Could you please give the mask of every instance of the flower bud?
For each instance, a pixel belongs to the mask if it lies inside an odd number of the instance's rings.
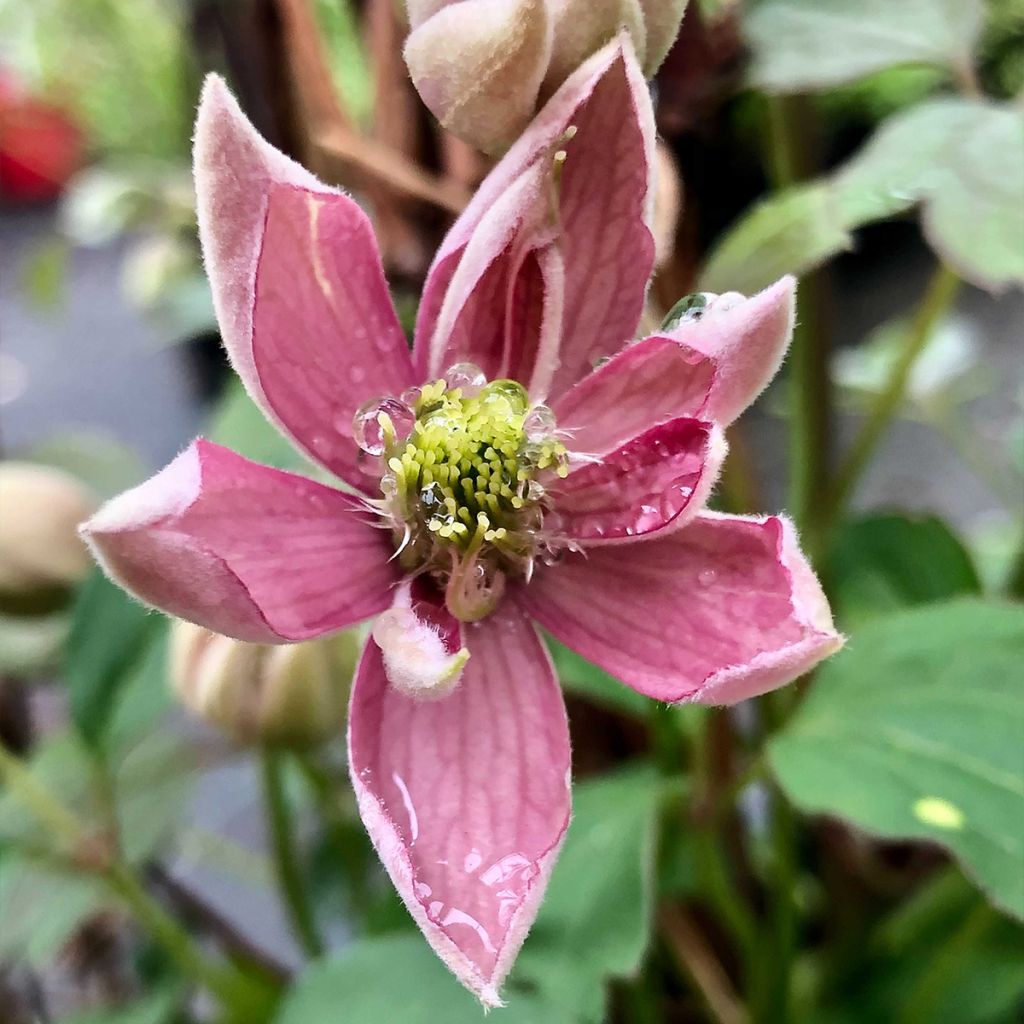
[[[97,502],[82,483],[64,470],[30,462],[8,461],[0,463],[0,591],[4,606],[11,604],[16,611],[26,602],[30,604],[39,595],[62,594],[86,575],[92,563],[86,548],[77,533],[77,525],[95,511]]]
[[[282,646],[253,644],[235,640],[180,620],[172,626],[170,652],[170,679],[183,704],[199,717],[216,726],[241,743],[296,747],[315,746],[343,733],[348,697],[360,647],[358,634],[351,630],[318,640]]]
[[[486,151],[502,149],[517,137],[536,112],[576,68],[623,29],[628,32],[640,64],[649,77],[657,70],[676,36],[687,0],[440,0],[407,0],[411,32],[404,51],[411,78],[424,101],[446,129]]]

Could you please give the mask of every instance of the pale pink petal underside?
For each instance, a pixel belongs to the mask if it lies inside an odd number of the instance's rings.
[[[549,491],[553,509],[544,526],[589,547],[594,544],[633,542],[670,528],[679,529],[702,509],[717,478],[727,448],[723,436],[715,425],[690,418],[678,418],[645,431],[596,463],[588,463],[573,471],[567,478]]]
[[[795,278],[786,276],[754,296],[734,303],[727,303],[720,312],[712,305],[703,317],[685,322],[664,335],[712,359],[715,365],[715,382],[704,415],[724,425],[731,423],[751,404],[777,373],[790,343],[795,319]]]
[[[356,499],[304,477],[259,465],[215,444],[199,439],[152,479],[109,501],[81,530],[107,574],[142,601],[168,613],[242,640],[269,643],[304,640],[351,625],[387,608],[397,578],[386,533],[373,527]]]
[[[570,450],[594,455],[605,454],[653,426],[681,416],[698,417],[702,415],[713,383],[714,364],[711,359],[666,337],[651,337],[630,345],[586,376],[552,405],[559,428],[566,436],[565,443]]]
[[[205,84],[195,127],[194,168],[200,238],[222,337],[230,359],[251,396],[269,418],[319,462],[357,486],[368,486],[365,477],[356,471],[350,423],[335,423],[335,406],[322,403],[322,392],[343,396],[337,401],[352,408],[412,379],[407,347],[388,295],[372,231],[365,215],[351,199],[328,187],[262,139],[243,114],[221,79],[211,74]],[[301,377],[313,381],[305,405],[288,399]],[[294,278],[297,296],[315,300],[306,305],[277,288]],[[274,238],[265,242],[273,193],[281,197],[270,223]],[[258,317],[263,359],[254,354],[254,321]],[[264,309],[255,308],[258,267],[261,273]],[[316,346],[318,359],[309,363],[311,347]],[[314,196],[318,219],[313,221]],[[335,301],[325,294],[333,288]]]
[[[640,692],[659,700],[730,704],[789,683],[840,647],[843,639],[834,631],[827,602],[799,547],[790,523],[779,517],[753,518],[704,513],[675,533],[626,546],[591,547],[584,555],[567,555],[558,565],[540,568],[530,585],[517,591],[517,601],[559,640]]]
[[[457,690],[439,701],[421,701],[403,695],[387,683],[380,651],[372,640],[366,647],[353,690],[349,729],[350,769],[363,820],[383,862],[408,909],[441,959],[486,1005],[500,1005],[499,989],[534,918],[570,819],[570,747],[564,706],[553,668],[533,626],[508,603],[487,619],[463,630],[471,655]]]

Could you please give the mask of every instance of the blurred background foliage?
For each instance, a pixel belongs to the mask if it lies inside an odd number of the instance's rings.
[[[546,901],[509,984],[508,1024],[625,1022],[1010,1024],[1024,1012],[1024,703],[1024,379],[1020,346],[1024,316],[1024,7],[1019,0],[691,0],[679,39],[654,83],[664,176],[682,201],[662,204],[650,320],[695,289],[753,291],[786,271],[801,275],[800,324],[784,378],[736,430],[718,504],[738,512],[785,507],[798,518],[850,644],[810,681],[733,711],[654,707],[569,651],[552,644],[570,708],[577,776],[574,823]],[[383,877],[358,821],[340,738],[315,749],[249,748],[183,715],[170,687],[168,622],[142,611],[97,572],[55,578],[47,539],[30,588],[4,577],[11,508],[30,501],[4,473],[16,461],[55,469],[40,521],[79,485],[102,501],[172,455],[196,428],[258,461],[296,469],[298,458],[226,374],[198,250],[188,164],[192,116],[203,72],[225,72],[263,134],[368,205],[406,321],[435,244],[489,165],[429,122],[404,76],[400,5],[387,0],[0,0],[0,210],[2,289],[0,535],[0,1014],[2,1023],[161,1024],[206,1020],[460,1024],[483,1015],[428,951]],[[48,385],[68,361],[105,407],[85,417]],[[137,311],[116,321],[82,313],[86,284],[104,308]],[[60,339],[48,363],[39,361],[32,324]],[[306,891],[280,902],[273,887],[292,878]],[[262,821],[260,779],[281,812]],[[158,404],[185,366],[177,407]]]

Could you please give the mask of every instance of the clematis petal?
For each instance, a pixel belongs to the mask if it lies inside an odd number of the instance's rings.
[[[370,479],[362,471],[350,428],[354,411],[368,399],[401,392],[413,379],[407,344],[392,306],[369,220],[353,200],[322,183],[260,138],[218,76],[207,77],[195,128],[194,164],[200,237],[222,336],[233,366],[264,413],[314,459],[358,488],[370,489]]]
[[[349,766],[362,817],[380,857],[410,912],[441,959],[485,1005],[500,1005],[499,989],[534,918],[570,819],[570,746],[564,706],[553,668],[533,626],[508,602],[489,618],[463,628],[472,654],[457,690],[437,701],[415,700],[388,685],[381,650],[371,641],[366,647],[353,689],[349,721]]]
[[[388,535],[370,525],[357,499],[303,477],[253,463],[227,449],[200,439],[149,481],[109,501],[81,530],[101,565],[114,580],[145,603],[228,636],[254,642],[271,643],[304,640],[354,624],[388,607],[398,570],[388,561],[391,550]]]
[[[569,555],[556,566],[540,568],[531,583],[517,591],[516,601],[555,637],[641,693],[660,700],[729,704],[769,691],[798,677],[840,647],[844,639],[834,631],[827,601],[799,546],[792,525],[782,517],[755,518],[703,513],[677,532],[632,545],[589,548],[585,555]]]
[[[710,358],[669,338],[654,336],[630,345],[586,376],[552,405],[568,450],[601,456],[651,427],[679,416],[701,416],[704,410],[714,381],[714,363]]]
[[[710,423],[688,418],[679,418],[646,431],[596,463],[589,463],[575,470],[551,493],[553,508],[544,526],[587,546],[600,543],[633,542],[670,528],[679,529],[703,508],[718,476],[727,448],[722,431]]]
[[[788,275],[752,297],[746,298],[734,293],[721,298],[730,300],[711,305],[701,318],[684,322],[664,336],[712,359],[715,366],[715,380],[711,395],[701,414],[726,426],[736,419],[757,397],[778,371],[790,342],[795,319],[795,279]]]
[[[495,320],[503,351],[519,354],[506,368],[509,376],[531,385],[531,394],[540,399],[563,391],[591,367],[592,360],[618,350],[636,328],[653,259],[653,242],[648,226],[652,205],[651,174],[654,132],[650,99],[627,37],[622,35],[585,62],[563,85],[486,179],[441,246],[428,277],[418,319],[415,350],[417,367],[427,376],[436,376],[448,365],[469,358],[468,347],[475,335],[468,325]],[[556,356],[532,340],[507,339],[506,331],[523,329],[510,321],[520,274],[537,270],[526,255],[553,247],[559,251],[562,282],[546,270],[541,301],[560,303],[561,343]],[[566,155],[556,182],[554,154],[561,149]],[[535,315],[522,321],[535,331],[544,317]],[[545,357],[534,373],[538,354]]]

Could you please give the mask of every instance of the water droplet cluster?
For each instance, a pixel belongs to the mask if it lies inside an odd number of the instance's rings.
[[[557,436],[554,416],[546,406],[531,406],[526,390],[513,380],[488,381],[482,372],[472,364],[457,364],[443,378],[408,391],[400,397],[371,401],[357,412],[354,425],[356,441],[365,452],[381,459],[383,508],[392,521],[403,565],[411,571],[426,570],[444,578],[450,610],[470,619],[488,603],[482,595],[493,594],[496,580],[510,573],[529,575],[536,552],[544,510],[545,479],[564,477],[568,471],[567,451]]]

